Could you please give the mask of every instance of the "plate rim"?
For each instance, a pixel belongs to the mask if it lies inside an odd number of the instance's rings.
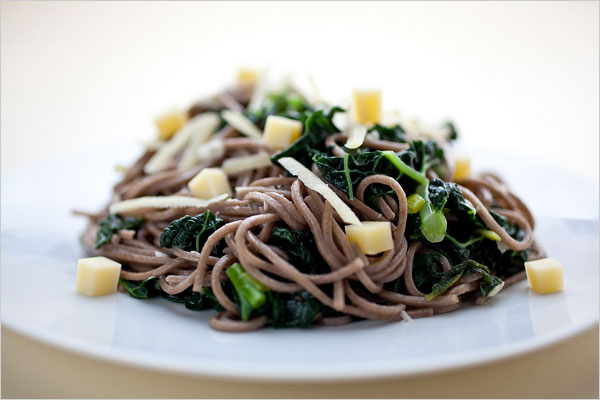
[[[444,355],[434,364],[423,364],[403,366],[401,362],[378,361],[371,363],[358,362],[345,369],[322,369],[307,371],[296,367],[290,368],[287,363],[283,369],[276,363],[270,363],[269,369],[253,368],[265,363],[232,363],[228,361],[217,363],[211,358],[207,364],[200,359],[192,362],[184,358],[160,357],[137,350],[120,348],[117,350],[109,345],[102,345],[76,338],[66,339],[55,333],[40,329],[33,329],[25,324],[7,317],[2,313],[2,326],[36,341],[70,353],[101,361],[138,369],[200,377],[258,381],[297,382],[316,381],[320,382],[412,377],[430,375],[451,370],[460,370],[521,356],[556,344],[583,333],[598,325],[598,318],[594,318],[553,331],[541,336],[506,345],[485,349],[470,350],[463,353],[464,357],[458,357],[454,354]],[[357,367],[361,364],[367,366],[363,369]]]

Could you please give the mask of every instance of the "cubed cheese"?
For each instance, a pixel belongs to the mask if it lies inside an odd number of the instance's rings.
[[[88,296],[98,296],[116,293],[121,268],[121,264],[105,257],[96,257],[82,258],[78,260],[77,265],[76,290],[81,293]]]
[[[357,244],[364,254],[371,255],[377,254],[381,252],[393,249],[394,245],[391,229],[391,225],[389,222],[377,221],[367,221],[362,223],[359,225],[349,225],[344,228],[349,241]]]
[[[528,281],[531,288],[539,293],[549,293],[559,291],[563,289],[563,267],[559,262],[551,258],[546,258],[537,260],[524,262]]]
[[[353,90],[353,105],[354,117],[357,122],[361,124],[373,124],[379,122],[381,115],[381,90]]]
[[[454,158],[455,166],[455,180],[457,181],[469,177],[470,173],[470,158],[466,156],[461,154],[457,154]]]
[[[173,110],[158,117],[154,120],[158,129],[158,135],[159,139],[163,140],[167,140],[173,136],[184,124],[187,120],[187,114],[180,110]]]
[[[202,199],[210,199],[223,194],[233,195],[226,173],[220,168],[205,168],[189,181],[188,188],[193,196]]]
[[[239,83],[244,84],[253,84],[257,81],[259,74],[257,70],[246,68],[240,68],[238,71],[237,75],[237,79]]]
[[[302,131],[302,122],[283,117],[271,115],[267,117],[264,130],[263,137],[265,144],[274,150],[285,149],[301,135]]]

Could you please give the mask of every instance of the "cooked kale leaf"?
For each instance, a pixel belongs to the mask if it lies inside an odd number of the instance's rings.
[[[120,285],[126,289],[130,296],[139,299],[146,299],[152,297],[156,295],[160,292],[160,287],[157,278],[153,276],[142,281],[135,281],[120,279],[119,280]]]
[[[170,223],[163,231],[160,236],[160,246],[165,248],[178,247],[186,251],[195,251],[200,252],[207,238],[221,226],[223,220],[208,210],[201,214],[193,217],[187,215]],[[218,255],[220,244],[216,245],[211,254]]]
[[[290,294],[269,292],[269,302],[270,306],[269,319],[269,323],[276,328],[308,328],[313,322],[317,316],[322,310],[324,306],[306,290],[301,292]]]
[[[170,301],[178,303],[183,303],[188,310],[197,311],[209,309],[214,309],[221,312],[223,308],[218,302],[211,289],[207,287],[202,288],[200,292],[193,292],[191,287],[180,293],[175,295],[171,295],[161,290],[161,296]]]
[[[310,105],[300,96],[289,91],[283,91],[281,92],[272,94],[267,97],[261,107],[256,110],[247,112],[247,117],[255,123],[261,128],[263,128],[267,117],[271,115],[277,115],[304,122],[310,112],[314,111]]]
[[[327,111],[323,110],[316,111],[309,114],[304,123],[304,131],[300,138],[286,149],[277,153],[271,158],[272,162],[279,166],[278,159],[285,157],[292,157],[304,165],[310,167],[312,155],[319,151],[325,151],[325,146],[324,141],[329,136],[340,131],[334,124],[332,120],[335,113],[345,111],[339,107],[334,107]]]
[[[435,282],[435,280],[440,278],[443,271],[440,262],[440,255],[436,253],[416,253],[413,259],[413,270],[412,268],[413,281],[418,290],[424,293],[431,293],[432,286]],[[403,280],[401,276],[400,280]]]
[[[437,276],[437,281],[432,285],[431,292],[425,296],[425,300],[432,300],[436,297],[444,292],[457,282],[461,277],[465,271],[468,265],[468,262],[465,262],[454,266],[449,270]]]
[[[246,320],[266,315],[270,324],[277,328],[308,328],[320,313],[327,315],[336,314],[333,310],[323,305],[309,293],[305,291],[294,293],[274,293],[255,280],[237,262],[227,269],[226,274],[230,280],[221,284],[223,290],[228,297],[232,298],[240,310],[242,319]],[[206,287],[199,292],[193,292],[191,287],[181,293],[173,295],[167,293],[162,290],[156,277],[151,277],[142,281],[119,280],[120,285],[124,287],[131,297],[138,299],[147,299],[158,295],[170,301],[184,304],[186,308],[195,311],[211,309],[222,312],[223,308],[219,303],[211,289]]]
[[[414,169],[423,173],[432,168],[439,176],[443,176],[443,172],[442,168],[444,164],[444,151],[435,141],[426,141],[416,140],[411,142],[410,141],[409,149],[399,152],[398,155],[405,163]]]
[[[406,137],[406,133],[404,129],[401,125],[395,125],[391,127],[387,127],[382,125],[376,124],[367,131],[370,133],[374,132],[378,133],[380,139],[383,140],[395,142],[406,143],[407,141]]]
[[[290,261],[296,268],[305,273],[314,273],[325,264],[319,252],[313,235],[310,230],[292,230],[276,226],[275,225],[268,243],[282,250],[288,255]]]
[[[178,303],[183,303],[187,309],[196,311],[208,309],[214,309],[221,312],[223,309],[218,302],[211,289],[212,288],[202,288],[200,292],[193,292],[191,287],[181,293],[173,295],[164,292],[160,287],[157,277],[153,276],[142,281],[135,281],[119,279],[119,284],[133,297],[137,299],[146,299],[160,295],[167,300]]]
[[[414,265],[413,274],[413,280],[418,289],[430,293],[425,296],[426,300],[432,300],[446,291],[458,281],[462,276],[477,273],[481,275],[480,284],[480,291],[484,297],[495,295],[502,287],[504,283],[501,279],[493,275],[487,267],[472,260],[467,260],[459,264],[453,266],[450,270],[443,272],[439,264],[439,259],[436,261],[432,254],[427,254],[418,258],[419,262]],[[429,285],[431,289],[428,291]]]
[[[343,157],[337,156],[330,156],[325,153],[318,153],[314,155],[313,160],[325,180],[343,192],[352,200],[358,184],[367,176],[379,173],[398,178],[401,174],[395,166],[384,156],[384,152],[378,150],[374,151],[358,153],[354,155],[347,154]],[[387,193],[387,190],[380,194]]]
[[[426,202],[419,212],[420,230],[423,236],[430,242],[437,242],[442,241],[446,232],[447,223],[443,209],[450,195],[451,186],[445,186],[444,181],[436,179],[432,187],[425,173],[428,168],[441,164],[443,160],[443,151],[433,142],[425,143],[418,141],[411,143],[411,149],[398,154],[391,151],[383,151],[379,150],[354,154],[347,154],[341,157],[318,153],[312,158],[324,179],[342,191],[352,200],[354,192],[360,181],[367,176],[374,174],[381,174],[393,177],[400,182],[406,194],[409,187],[422,197]],[[373,199],[390,191],[381,185],[372,185],[366,194],[367,201],[371,206],[375,206]],[[412,185],[402,184],[407,179],[411,181]]]
[[[131,230],[138,230],[144,222],[143,218],[133,217],[121,217],[116,214],[109,214],[107,217],[100,221],[96,237],[96,250],[110,241],[112,237],[117,231],[126,229]]]
[[[433,207],[437,210],[442,210],[446,204],[448,200],[450,193],[450,185],[441,180],[436,178],[429,182],[429,198]]]
[[[453,122],[452,121],[448,121],[443,125],[448,128],[449,132],[448,136],[447,134],[447,139],[451,141],[453,140],[457,140],[459,135],[458,134],[457,130]]]

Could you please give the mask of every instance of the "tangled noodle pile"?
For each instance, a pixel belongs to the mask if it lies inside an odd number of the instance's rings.
[[[358,319],[399,320],[450,312],[470,303],[485,304],[499,291],[524,278],[523,262],[544,256],[533,236],[534,220],[530,211],[496,174],[487,173],[455,180],[455,166],[449,145],[452,134],[434,136],[400,125],[368,125],[369,132],[359,148],[351,151],[344,146],[350,133],[336,127],[334,114],[345,115],[341,109],[314,106],[292,88],[268,96],[254,109],[248,107],[255,89],[252,85],[239,85],[191,107],[187,112],[188,124],[205,114],[221,116],[214,134],[202,143],[187,142],[160,170],[148,172],[148,167],[158,148],[176,139],[178,134],[148,150],[126,171],[114,188],[111,204],[147,196],[192,196],[187,183],[206,167],[220,167],[225,160],[265,153],[272,157],[272,164],[228,174],[233,196],[204,206],[160,208],[146,207],[110,214],[109,207],[96,214],[84,213],[90,220],[82,240],[90,254],[102,255],[122,263],[121,283],[134,297],[145,298],[156,293],[194,309],[212,308],[220,311],[209,321],[212,328],[225,331],[250,331],[269,324],[276,327],[306,327],[312,324],[339,325]],[[349,206],[361,221],[389,221],[394,248],[368,256],[345,233],[345,223],[329,201],[282,168],[278,161],[282,155],[297,159],[321,179]],[[304,132],[293,148],[275,152],[259,138],[249,136],[222,118],[224,109],[240,113],[261,132],[270,114],[302,121]],[[415,210],[414,200],[428,200],[445,225],[440,238],[430,241],[423,225],[427,215]],[[396,155],[404,164],[423,175],[428,188],[393,166],[383,154]],[[192,144],[197,152],[188,168],[181,168],[181,161]],[[189,234],[189,246],[177,245],[185,235],[168,238],[168,234]],[[303,149],[297,143],[312,134],[311,140],[305,139]],[[448,125],[445,132],[454,132],[453,125]]]

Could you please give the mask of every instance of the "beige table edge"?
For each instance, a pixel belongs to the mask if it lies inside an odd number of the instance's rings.
[[[129,367],[91,359],[41,343],[2,327],[2,398],[165,398],[228,398],[242,397],[253,398],[290,397],[295,398],[330,397],[357,398],[556,398],[598,398],[598,326],[579,335],[549,347],[513,358],[470,368],[424,376],[345,382],[312,383],[252,382],[184,376]]]

